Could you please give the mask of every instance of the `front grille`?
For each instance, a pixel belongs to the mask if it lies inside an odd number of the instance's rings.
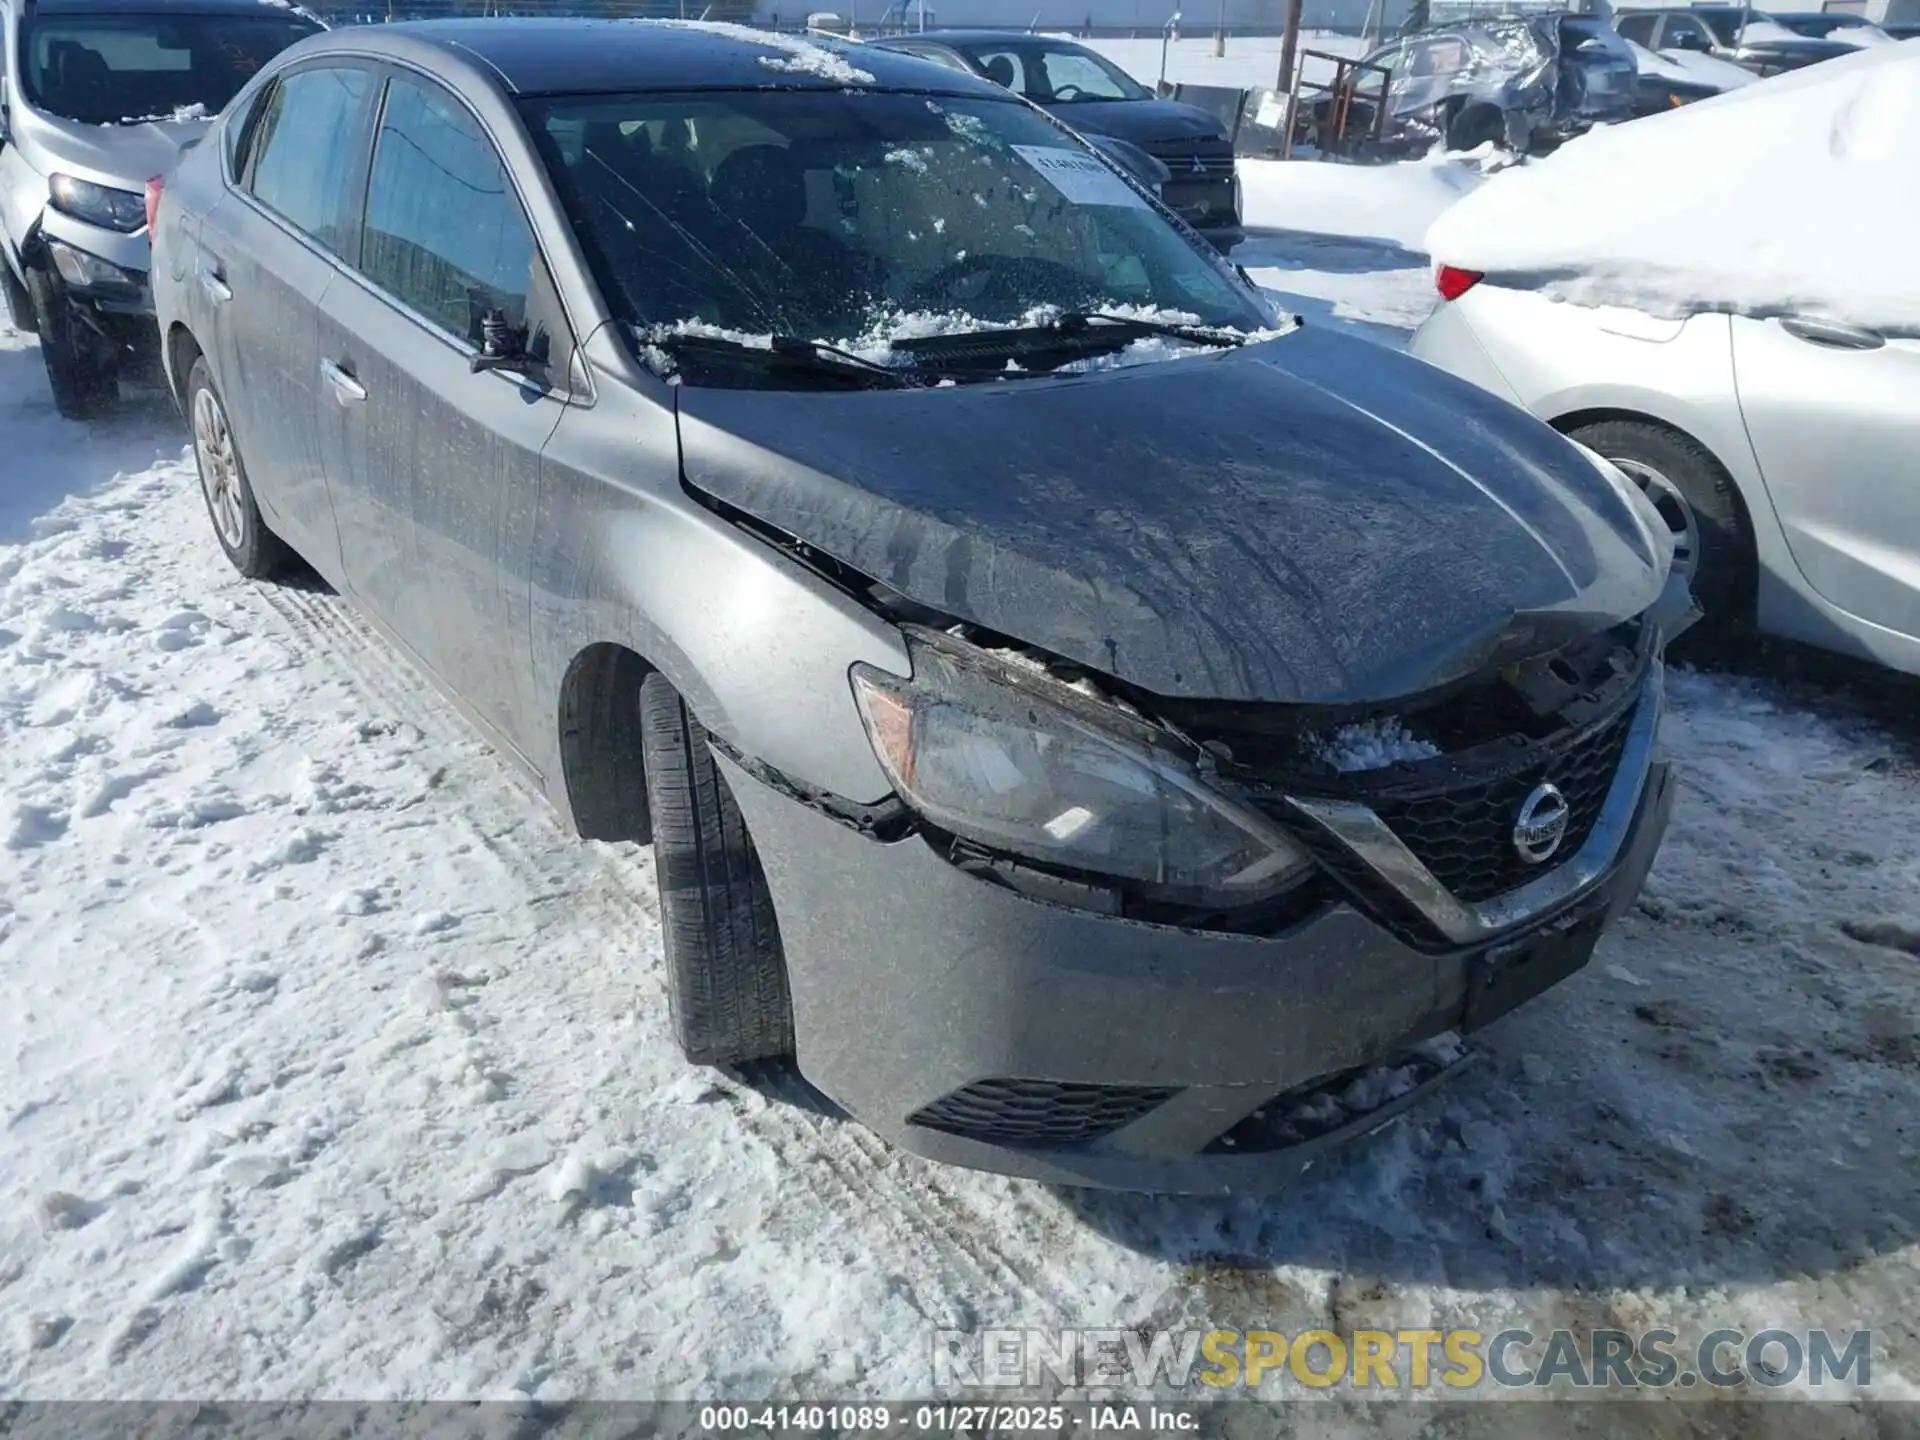
[[[1172,182],[1231,179],[1235,165],[1232,146],[1226,141],[1217,137],[1185,137],[1176,139],[1147,142],[1141,147],[1169,168]]]
[[[1524,801],[1537,785],[1550,782],[1562,791],[1570,811],[1568,828],[1554,859],[1561,862],[1575,853],[1594,827],[1620,762],[1633,714],[1630,709],[1555,752],[1538,765],[1488,783],[1407,799],[1376,798],[1370,803],[1378,816],[1457,899],[1474,904],[1502,895],[1541,874],[1543,868],[1523,861],[1513,843],[1512,832]]]
[[[1078,1084],[1029,1079],[996,1078],[975,1082],[926,1106],[909,1117],[909,1123],[982,1142],[1020,1148],[1058,1148],[1091,1142],[1135,1121],[1177,1093],[1174,1088]]]

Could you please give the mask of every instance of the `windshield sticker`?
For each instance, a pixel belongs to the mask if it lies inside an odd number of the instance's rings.
[[[1139,194],[1103,162],[1093,155],[1077,151],[1043,146],[1016,145],[1011,148],[1044,177],[1071,203],[1082,205],[1149,208]]]

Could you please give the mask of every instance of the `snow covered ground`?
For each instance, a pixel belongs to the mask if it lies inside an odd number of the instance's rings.
[[[1874,1394],[1914,1396],[1920,1358],[1920,690],[1868,677],[1857,696],[1777,677],[1677,675],[1667,738],[1683,777],[1673,830],[1644,897],[1580,976],[1477,1037],[1485,1061],[1397,1124],[1271,1199],[1223,1203],[1075,1192],[929,1166],[801,1103],[777,1074],[744,1080],[684,1066],[668,1039],[649,853],[577,841],[339,599],[318,586],[257,587],[232,575],[211,540],[177,420],[157,401],[86,428],[56,418],[31,343],[0,336],[0,1025],[0,1397],[905,1396],[931,1390],[931,1331],[996,1326],[1352,1328],[1464,1325],[1874,1328]],[[1348,323],[1391,341],[1418,318],[1426,262],[1410,245],[1461,170],[1296,165],[1249,186],[1273,201],[1244,259],[1317,323]],[[1402,1429],[1469,1433],[1471,1413],[1411,1412]]]

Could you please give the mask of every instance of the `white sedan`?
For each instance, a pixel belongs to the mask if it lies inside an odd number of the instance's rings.
[[[1920,211],[1911,158],[1920,133],[1920,45],[1860,53],[1576,142],[1546,162],[1493,180],[1442,216],[1427,236],[1442,301],[1411,342],[1412,353],[1519,404],[1615,463],[1643,488],[1666,518],[1707,620],[1700,632],[1726,637],[1755,627],[1920,674],[1920,268],[1910,240]]]
[[[1444,301],[1412,339],[1412,353],[1521,405],[1615,463],[1647,492],[1674,532],[1676,565],[1687,572],[1710,625],[1722,636],[1746,624],[1920,674],[1920,341],[1815,319],[1755,319],[1716,312],[1664,320],[1633,309],[1574,305],[1474,280],[1473,273],[1442,266],[1437,273]]]

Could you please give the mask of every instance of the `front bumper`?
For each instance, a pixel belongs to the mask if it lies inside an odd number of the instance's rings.
[[[800,1068],[809,1081],[888,1141],[932,1159],[1064,1184],[1189,1193],[1262,1192],[1283,1186],[1329,1148],[1378,1127],[1451,1073],[1444,1065],[1389,1100],[1305,1140],[1248,1143],[1250,1117],[1295,1105],[1317,1085],[1393,1058],[1425,1038],[1482,1025],[1583,966],[1603,928],[1637,895],[1666,827],[1672,796],[1669,768],[1654,757],[1648,743],[1621,766],[1601,821],[1546,894],[1523,921],[1499,904],[1450,918],[1471,938],[1424,945],[1343,898],[1276,935],[1253,936],[1148,924],[1040,902],[959,871],[919,836],[881,843],[789,797],[720,756],[769,880],[788,962]],[[1366,864],[1392,863],[1378,845],[1354,851]],[[1658,720],[1657,682],[1643,702],[1649,728]]]

